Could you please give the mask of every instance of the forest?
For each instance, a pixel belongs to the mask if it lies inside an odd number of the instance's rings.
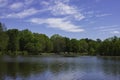
[[[13,29],[7,29],[4,24],[0,23],[0,55],[14,55],[12,56],[21,55],[53,55],[70,56],[88,55],[93,55],[110,56],[120,56],[120,37],[115,36],[108,38],[104,40],[98,39],[94,40],[86,38],[84,39],[75,39],[73,38],[71,39],[67,37],[64,37],[58,34],[55,34],[50,37],[46,36],[48,35],[37,33],[33,33],[27,29],[23,30]]]

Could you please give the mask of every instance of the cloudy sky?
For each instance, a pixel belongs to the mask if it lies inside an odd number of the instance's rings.
[[[96,39],[98,38],[103,39],[116,35],[116,36],[120,36],[120,0],[0,0],[0,22],[4,23],[6,25],[8,29],[15,28],[20,29],[18,30],[28,29],[32,31],[32,32],[43,33],[49,36],[53,35],[54,34],[58,34],[72,38],[78,38],[76,39],[87,38]]]

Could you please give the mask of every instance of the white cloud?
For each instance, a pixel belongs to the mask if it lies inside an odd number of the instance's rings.
[[[23,3],[19,2],[15,3],[14,2],[11,6],[10,4],[10,9],[13,9],[14,10],[22,8],[24,5]]]
[[[64,3],[67,3],[71,0],[57,0]]]
[[[77,7],[70,6],[67,4],[65,4],[61,2],[55,2],[55,5],[50,7],[51,12],[52,14],[57,16],[58,14],[58,16],[61,15],[65,15],[75,18],[77,20],[81,20],[85,18],[85,16],[81,13],[79,11],[77,8]]]
[[[33,8],[31,8],[26,10],[25,10],[21,12],[16,13],[12,13],[2,17],[3,18],[24,18],[35,14],[39,12],[40,11]]]
[[[116,30],[116,28],[107,28],[105,29],[101,29],[100,31],[106,32],[110,32]]]
[[[96,17],[103,17],[113,15],[111,14],[100,14],[96,15]]]
[[[120,34],[120,31],[114,31],[110,33],[116,34]]]
[[[41,13],[45,11],[49,13],[50,15],[50,13],[54,16],[60,17],[61,16],[68,17],[70,19],[79,20],[79,21],[85,18],[85,16],[81,13],[77,7],[70,5],[68,5],[69,1],[70,0],[51,0],[47,1],[47,2],[43,0],[39,1],[36,1],[36,2],[33,0],[25,0],[22,2],[23,1],[15,2],[14,2],[10,5],[8,5],[9,9],[16,10],[15,12],[13,11],[7,10],[5,14],[1,15],[3,19],[4,18],[22,18],[33,15],[37,13],[38,13],[42,12]],[[29,7],[33,6],[34,5],[36,4],[42,5],[41,6],[43,7],[38,10],[35,9],[35,6],[34,7],[29,9]],[[5,0],[0,0],[0,2],[3,1]],[[43,5],[44,3],[44,7]],[[40,1],[40,4],[39,3]],[[23,8],[25,9],[22,9]]]
[[[94,11],[87,11],[89,12],[85,12],[85,14],[90,15],[92,15],[96,12]]]
[[[92,28],[95,30],[98,30],[104,32],[109,32],[119,29],[119,25],[108,25],[104,26],[101,26]]]
[[[54,18],[42,19],[38,18],[34,18],[28,21],[31,21],[29,22],[40,24],[47,24],[49,28],[50,27],[55,28],[66,31],[67,32],[81,32],[85,30],[83,29],[82,29],[78,26],[75,25],[70,22],[72,21],[69,21],[64,18]]]
[[[26,0],[23,2],[27,5],[30,5],[37,1],[37,0],[36,1],[32,0]]]
[[[120,31],[119,25],[110,25],[108,26],[107,24],[106,26],[102,26],[96,27],[93,28],[94,31],[100,31],[98,32],[107,34],[109,33],[110,34],[120,34],[120,33],[119,29]]]
[[[46,1],[43,1],[39,3],[43,5],[45,6],[48,6],[50,3]]]
[[[102,29],[102,30],[114,28],[118,28],[120,26],[118,25],[108,25],[104,26],[100,26],[95,28],[96,29],[100,29],[98,30]]]

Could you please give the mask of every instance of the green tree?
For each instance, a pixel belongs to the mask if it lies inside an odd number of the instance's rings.
[[[42,52],[51,52],[52,50],[52,44],[49,38],[47,38],[49,37],[44,34],[42,34],[34,33],[34,41],[35,47],[37,50],[35,51]]]
[[[7,35],[9,36],[8,49],[9,50],[13,52],[14,51],[18,51],[19,49],[19,33],[18,29],[11,29],[7,31]]]
[[[57,53],[62,52],[64,52],[65,46],[65,42],[63,37],[57,34],[56,34],[52,36],[51,35],[51,40],[53,44],[53,52]]]
[[[27,29],[20,31],[20,41],[19,39],[20,43],[20,50],[22,51],[26,51],[31,52],[31,50],[29,49],[33,48],[34,45],[33,44],[34,36],[31,31],[30,31]],[[29,46],[29,47],[28,48],[28,46]]]
[[[79,53],[79,44],[78,40],[74,39],[71,39],[71,52],[77,53],[78,51]]]
[[[65,52],[69,53],[71,49],[70,45],[71,47],[70,39],[66,37],[64,37],[65,45],[64,52]]]
[[[119,51],[120,53],[120,39],[118,37],[114,36],[115,37],[108,38],[106,39],[100,44],[99,51],[98,51],[100,55],[109,56],[116,56],[120,55]]]
[[[88,53],[90,55],[96,55],[96,51],[98,46],[96,41],[92,40],[89,40],[88,46],[89,44]]]
[[[85,39],[81,39],[80,41],[79,39],[79,52],[82,53],[88,53],[88,46],[89,48],[88,44]]]
[[[2,51],[6,50],[8,43],[8,38],[9,40],[8,36],[5,31],[6,31],[6,27],[1,23],[0,24],[0,51]]]

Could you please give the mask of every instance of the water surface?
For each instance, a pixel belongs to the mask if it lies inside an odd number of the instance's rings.
[[[0,57],[0,80],[120,80],[120,57],[94,57],[86,56],[69,58],[63,57],[38,57],[32,56],[24,57],[18,56],[20,57],[15,57],[3,56],[5,57]]]

